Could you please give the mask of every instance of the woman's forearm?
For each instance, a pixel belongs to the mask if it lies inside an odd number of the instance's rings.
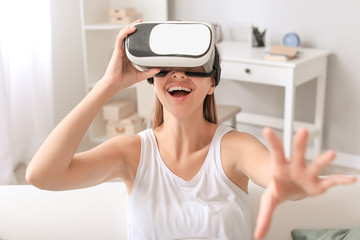
[[[102,107],[117,91],[105,80],[100,80],[96,85],[82,101],[62,120],[44,141],[34,156],[27,169],[26,176],[27,181],[37,186],[42,186],[44,187],[54,181],[67,170],[79,145],[90,125]]]
[[[58,125],[47,138],[36,153],[29,165],[26,174],[27,181],[41,188],[50,188],[65,179],[69,170],[76,151],[81,141],[90,125],[98,113],[106,102],[119,91],[145,79],[152,77],[160,71],[160,69],[151,69],[147,71],[138,71],[129,60],[126,56],[123,46],[123,42],[126,36],[132,33],[137,29],[131,25],[141,20],[139,20],[120,30],[116,39],[115,48],[103,78],[96,85],[92,90]],[[72,176],[80,174],[81,169],[76,169]],[[91,165],[89,162],[87,166]],[[73,179],[66,179],[71,181]]]

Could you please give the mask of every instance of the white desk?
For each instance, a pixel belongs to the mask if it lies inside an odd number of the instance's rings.
[[[269,126],[273,128],[283,130],[283,143],[286,156],[290,156],[292,145],[292,137],[293,131],[302,126],[306,127],[309,130],[310,136],[314,138],[314,146],[315,154],[320,153],[322,145],[322,136],[324,112],[325,91],[326,77],[327,57],[330,53],[329,51],[316,49],[301,49],[302,52],[298,58],[287,62],[280,62],[264,60],[261,58],[265,48],[251,48],[248,43],[234,42],[221,42],[218,45],[222,60],[222,73],[221,78],[224,80],[231,80],[284,87],[285,89],[284,118],[280,119],[263,115],[241,112],[237,117],[237,121],[247,124],[263,126]],[[312,80],[317,80],[317,84],[315,108],[315,118],[313,123],[294,121],[296,87]]]

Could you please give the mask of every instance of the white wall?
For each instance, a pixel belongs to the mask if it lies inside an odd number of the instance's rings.
[[[330,49],[334,53],[329,57],[328,76],[325,115],[324,149],[330,148],[349,154],[360,156],[360,97],[357,93],[360,88],[360,74],[357,64],[357,53],[360,53],[360,28],[356,25],[360,22],[360,18],[357,12],[360,7],[360,2],[353,0],[344,1],[332,0],[320,0],[316,1],[306,0],[299,1],[273,0],[255,0],[251,1],[237,0],[169,0],[169,19],[202,20],[221,23],[227,38],[238,40],[247,40],[247,28],[253,23],[258,26],[267,28],[272,44],[280,43],[283,35],[288,32],[295,31],[300,35],[304,46]],[[85,92],[82,57],[79,0],[52,0],[53,52],[53,62],[55,97],[55,120],[60,121],[84,96]],[[218,102],[230,103],[237,102],[246,110],[271,114],[275,116],[281,116],[283,105],[283,90],[276,88],[266,88],[249,84],[241,84],[227,83],[223,80],[217,90]],[[312,120],[313,104],[315,85],[311,83],[303,86],[297,91],[297,118],[303,120]]]
[[[57,123],[63,119],[69,111],[75,107],[78,102],[85,96],[85,89],[83,65],[80,20],[80,6],[78,0],[51,0],[52,41],[53,55],[53,68],[55,121]]]
[[[220,1],[214,0],[169,0],[169,19],[186,20],[197,20],[221,23],[226,38],[236,40],[248,40],[247,30],[251,24],[261,27],[267,28],[267,33],[270,33],[270,41],[274,44],[280,44],[283,36],[289,32],[295,32],[299,34],[303,46],[327,49],[331,50],[333,54],[329,57],[328,68],[328,78],[326,95],[324,141],[324,149],[330,148],[342,152],[360,156],[360,93],[360,73],[358,63],[358,55],[360,51],[360,29],[358,25],[360,21],[360,16],[357,12],[360,8],[360,2],[355,0],[342,1],[334,0],[297,0],[293,1],[281,0],[224,0]],[[242,84],[226,83],[222,81],[217,92],[217,102],[238,102],[245,110],[270,114],[277,116],[282,116],[283,100],[284,96],[282,89]],[[303,120],[311,120],[313,116],[313,102],[315,91],[315,84],[311,83],[303,86],[297,91],[297,107],[296,118]]]

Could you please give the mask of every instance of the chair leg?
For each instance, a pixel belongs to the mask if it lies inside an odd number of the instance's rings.
[[[233,116],[230,120],[231,123],[231,127],[236,130],[236,116],[237,115]]]

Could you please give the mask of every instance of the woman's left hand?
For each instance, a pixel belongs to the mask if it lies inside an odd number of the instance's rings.
[[[302,129],[298,130],[294,138],[293,156],[290,158],[285,158],[281,141],[270,128],[265,128],[263,133],[270,146],[272,179],[261,197],[260,207],[255,231],[254,235],[255,239],[262,239],[266,234],[270,226],[271,219],[276,206],[287,200],[296,200],[306,198],[306,197],[319,195],[323,193],[333,186],[341,184],[349,184],[355,182],[357,178],[337,175],[322,178],[318,178],[319,172],[335,158],[335,152],[329,151],[318,155],[312,162],[307,165],[305,161],[305,155],[308,133],[306,129]]]

